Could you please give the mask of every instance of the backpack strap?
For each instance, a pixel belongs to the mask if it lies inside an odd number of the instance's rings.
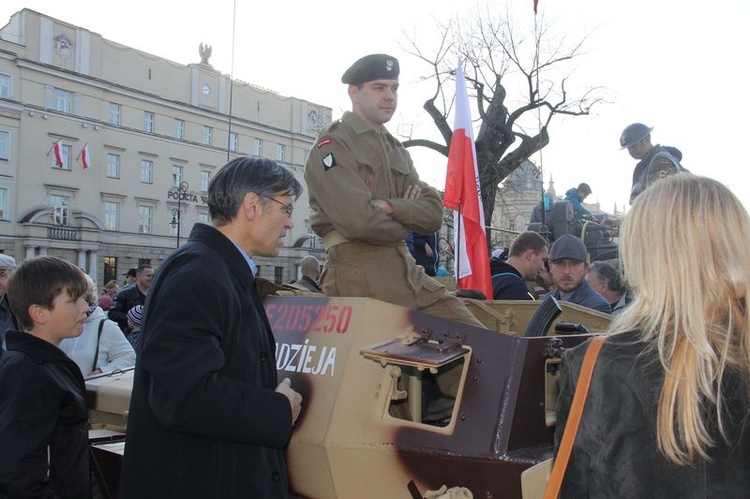
[[[582,415],[592,376],[597,357],[604,343],[607,339],[607,335],[602,335],[593,339],[588,346],[583,361],[572,403],[569,411],[569,415],[548,482],[544,499],[554,499],[558,498],[560,490]]]
[[[100,320],[98,328],[97,339],[94,359],[93,362],[92,372],[97,369],[98,358],[99,354],[100,341],[102,333],[104,321],[108,319],[104,318]]]

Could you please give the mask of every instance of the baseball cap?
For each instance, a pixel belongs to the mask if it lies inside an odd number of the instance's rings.
[[[548,259],[553,262],[563,260],[569,260],[581,262],[587,261],[588,257],[586,247],[581,239],[571,234],[565,234],[555,240],[550,249]]]

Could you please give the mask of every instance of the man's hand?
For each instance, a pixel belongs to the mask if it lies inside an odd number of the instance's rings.
[[[417,185],[410,185],[406,187],[401,199],[413,200],[417,200],[421,195],[421,186]],[[384,211],[387,215],[391,215],[393,212],[393,207],[389,201],[385,200],[379,199],[375,199],[371,201],[372,205]]]
[[[301,410],[302,396],[297,392],[291,388],[291,382],[289,378],[285,378],[277,387],[275,391],[284,395],[287,397],[290,403],[292,412],[292,425],[296,422]]]

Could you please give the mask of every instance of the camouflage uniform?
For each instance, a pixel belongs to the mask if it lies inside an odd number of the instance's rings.
[[[311,211],[310,223],[314,231],[323,238],[326,246],[326,260],[321,279],[322,290],[329,296],[351,296],[370,297],[411,308],[416,308],[433,315],[476,325],[480,325],[460,300],[449,294],[441,284],[429,277],[416,265],[405,244],[405,239],[411,229],[418,233],[432,233],[440,228],[442,221],[442,202],[436,189],[420,181],[408,152],[384,127],[373,129],[354,113],[346,112],[341,118],[324,129],[308,157],[305,173]],[[401,199],[407,185],[419,185],[423,189],[418,200]],[[386,199],[394,208],[390,216],[369,202],[374,199]]]
[[[672,174],[680,172],[687,172],[687,170],[680,165],[679,161],[666,150],[663,146],[655,145],[643,159],[637,164],[633,174],[633,179],[630,200],[630,204],[649,186],[658,180]]]

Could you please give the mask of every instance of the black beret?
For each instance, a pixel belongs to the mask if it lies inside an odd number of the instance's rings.
[[[384,54],[373,54],[362,57],[346,70],[341,79],[342,83],[355,85],[359,85],[372,80],[385,79],[398,80],[399,72],[399,64],[397,59],[391,56]]]

